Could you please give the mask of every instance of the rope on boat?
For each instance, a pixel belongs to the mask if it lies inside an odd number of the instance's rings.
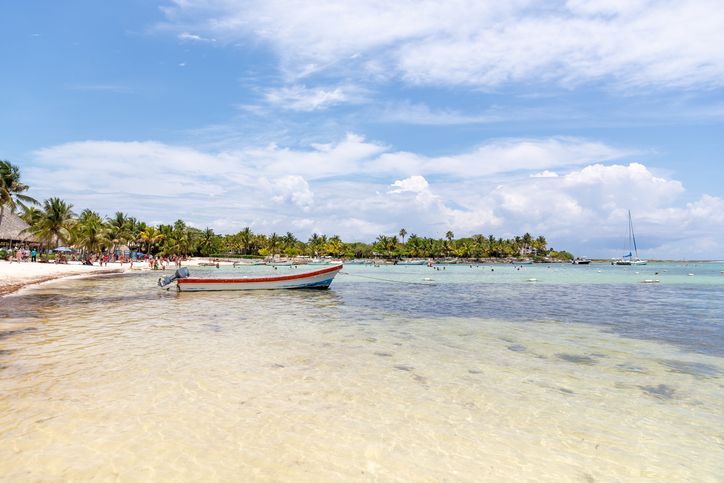
[[[436,284],[433,281],[425,282],[403,281],[399,280],[385,278],[362,275],[356,274],[352,274],[348,272],[341,271],[338,273],[345,275],[356,277],[365,278],[373,280],[388,282],[395,283],[405,284],[422,285],[426,285],[428,286]]]

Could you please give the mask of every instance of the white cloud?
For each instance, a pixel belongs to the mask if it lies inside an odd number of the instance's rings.
[[[417,175],[401,180],[396,180],[391,186],[390,193],[402,193],[406,192],[419,193],[426,191],[428,189],[429,185],[426,179],[421,176]]]
[[[724,85],[724,35],[724,7],[719,0],[698,0],[572,1],[549,4],[544,8],[532,0],[496,1],[470,0],[432,1],[400,0],[393,3],[363,0],[352,3],[341,3],[330,0],[314,2],[270,0],[175,0],[174,6],[165,8],[169,26],[187,30],[191,24],[193,29],[229,42],[264,41],[277,51],[282,66],[293,78],[331,68],[347,73],[360,69],[373,78],[400,77],[412,83],[492,87],[511,82],[555,82],[566,86],[606,80],[621,88],[654,86],[668,88],[719,87]]]
[[[353,103],[358,103],[363,102],[364,97],[361,89],[350,86],[341,86],[325,88],[306,88],[305,86],[295,85],[294,86],[271,89],[266,92],[265,99],[269,104],[285,109],[290,110],[308,112],[322,110],[338,104]]]
[[[705,194],[692,202],[680,181],[656,173],[642,163],[614,164],[602,160],[622,156],[622,151],[599,142],[570,138],[492,140],[471,151],[437,157],[395,151],[351,133],[338,141],[313,145],[305,149],[292,149],[273,145],[229,151],[211,152],[153,142],[125,142],[91,141],[64,144],[37,151],[23,171],[36,197],[61,196],[81,208],[89,207],[106,215],[120,209],[142,219],[171,222],[180,217],[198,226],[233,232],[247,225],[260,232],[297,231],[302,238],[314,231],[340,235],[349,240],[371,240],[381,233],[396,233],[401,226],[418,235],[441,236],[449,229],[459,236],[481,233],[507,237],[527,231],[546,235],[556,248],[567,248],[591,256],[620,255],[628,208],[633,212],[644,257],[720,256],[724,249],[724,198]]]
[[[186,32],[183,32],[178,35],[178,38],[181,40],[199,42],[216,42],[216,39],[212,38],[208,38]]]
[[[472,115],[449,109],[435,110],[424,104],[400,103],[396,103],[388,106],[383,109],[380,115],[376,120],[381,122],[402,123],[422,125],[451,125],[474,124],[482,124],[502,121],[505,117],[500,113],[494,112]]]
[[[633,153],[601,143],[577,138],[561,137],[542,139],[508,139],[490,141],[469,152],[445,156],[427,157],[405,152],[386,153],[377,160],[374,167],[378,172],[386,172],[393,168],[399,172],[410,174],[437,174],[452,175],[461,177],[484,176],[521,170],[538,170],[559,167],[581,165],[587,163],[614,160]]]
[[[295,175],[291,175],[278,178],[270,182],[271,188],[274,193],[273,200],[280,203],[289,202],[306,209],[311,205],[314,200],[314,195],[307,182],[302,176]]]
[[[544,170],[544,171],[530,175],[531,177],[536,178],[554,178],[558,177],[558,173],[547,170]]]

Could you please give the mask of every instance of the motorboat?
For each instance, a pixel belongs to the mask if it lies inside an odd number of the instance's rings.
[[[211,277],[201,278],[191,278],[187,267],[180,268],[172,275],[160,278],[158,284],[161,288],[170,289],[175,280],[178,292],[219,291],[286,289],[312,288],[317,289],[328,289],[337,273],[344,267],[340,264],[312,271],[293,274],[274,276],[264,276],[229,278],[215,278]]]

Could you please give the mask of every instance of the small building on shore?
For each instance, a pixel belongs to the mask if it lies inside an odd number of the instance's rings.
[[[30,226],[15,213],[11,212],[6,205],[0,224],[0,248],[12,248],[19,245],[38,245],[39,241],[31,234],[27,230]]]

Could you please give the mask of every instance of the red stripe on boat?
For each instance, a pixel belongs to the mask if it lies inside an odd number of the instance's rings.
[[[270,277],[252,278],[239,278],[235,279],[215,278],[184,278],[176,280],[179,284],[188,283],[245,283],[262,282],[283,281],[300,279],[337,271],[343,268],[343,264],[316,271],[290,275]]]

